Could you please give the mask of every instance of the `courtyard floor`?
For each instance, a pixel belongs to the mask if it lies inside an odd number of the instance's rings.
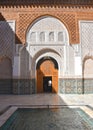
[[[41,108],[54,108],[58,107],[58,108],[67,106],[68,107],[78,107],[83,110],[86,114],[88,114],[91,119],[93,118],[93,94],[78,95],[76,94],[70,95],[72,94],[65,95],[67,94],[35,94],[31,95],[0,95],[0,126],[2,125],[17,108],[23,108],[27,107],[27,108],[29,107],[34,108],[32,107]]]

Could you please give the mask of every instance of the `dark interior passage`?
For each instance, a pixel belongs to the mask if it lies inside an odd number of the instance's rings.
[[[44,92],[52,92],[52,76],[47,76],[43,77],[43,88]]]

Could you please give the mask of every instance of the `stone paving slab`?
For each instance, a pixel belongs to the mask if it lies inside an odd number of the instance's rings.
[[[0,116],[0,128],[7,120],[18,108],[16,107],[11,107],[10,109],[5,112],[5,113]]]
[[[72,105],[89,105],[93,106],[93,94],[81,95],[74,95],[76,94],[71,95],[55,94],[35,94],[31,95],[0,95],[0,111],[5,107],[13,105],[69,105],[67,106]]]
[[[79,108],[81,109],[92,118],[93,118],[93,110],[92,110],[86,106],[83,106]]]

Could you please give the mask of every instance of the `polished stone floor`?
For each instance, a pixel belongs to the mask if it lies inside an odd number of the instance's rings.
[[[24,105],[22,106],[29,105],[40,105],[38,106],[43,105],[57,106],[64,105],[73,106],[77,106],[88,105],[93,106],[93,94],[78,95],[74,94],[73,95],[67,94],[69,95],[57,94],[35,94],[31,95],[0,95],[0,112],[4,109],[9,106],[14,106],[12,105],[19,106]]]

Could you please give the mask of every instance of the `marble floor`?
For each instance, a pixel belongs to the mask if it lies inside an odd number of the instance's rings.
[[[88,105],[93,106],[93,94],[78,95],[74,94],[73,95],[67,94],[69,95],[63,94],[65,95],[61,94],[34,94],[32,95],[0,95],[0,111],[1,111],[6,108],[6,107],[16,105],[14,106],[24,105],[22,106],[29,105],[45,105],[54,106],[52,105],[56,106],[57,104],[57,106],[64,105],[73,106],[77,106]]]

